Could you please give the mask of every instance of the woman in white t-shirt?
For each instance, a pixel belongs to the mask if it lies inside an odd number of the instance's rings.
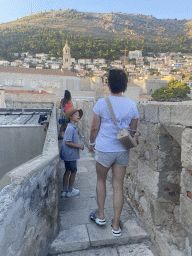
[[[95,154],[97,178],[96,188],[98,209],[90,213],[90,218],[95,221],[99,225],[105,225],[106,223],[104,213],[104,206],[106,195],[106,180],[108,171],[112,166],[112,168],[113,203],[114,215],[112,222],[112,234],[115,236],[120,236],[121,234],[122,223],[120,221],[120,216],[122,211],[124,200],[124,195],[123,186],[124,178],[129,159],[129,150],[125,150],[121,144],[117,139],[117,128],[113,122],[105,98],[101,98],[97,102],[93,109],[94,113],[93,120],[91,128],[89,148],[90,152],[96,150]],[[127,84],[128,80],[124,71],[115,69],[109,71],[108,84],[111,94],[109,97],[117,122],[118,129],[129,128],[136,131],[139,114],[135,103],[130,98],[123,97],[122,93],[127,89]]]

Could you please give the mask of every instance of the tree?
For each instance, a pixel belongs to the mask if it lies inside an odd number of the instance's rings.
[[[190,88],[186,83],[178,82],[178,80],[171,79],[167,86],[163,86],[160,88],[154,91],[154,92],[152,95],[152,97],[156,100],[171,100],[172,98],[176,98],[184,99],[190,92]]]

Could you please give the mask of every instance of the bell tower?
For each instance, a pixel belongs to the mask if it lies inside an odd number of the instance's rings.
[[[68,45],[68,41],[66,41],[66,43],[63,49],[63,64],[62,68],[66,68],[70,70],[71,68],[71,60],[70,49]]]

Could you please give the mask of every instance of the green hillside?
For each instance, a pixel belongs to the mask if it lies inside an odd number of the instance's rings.
[[[0,25],[0,57],[11,60],[13,57],[12,53],[17,52],[21,53],[27,51],[34,53],[48,53],[54,56],[62,56],[62,49],[67,38],[70,47],[72,57],[79,58],[92,58],[101,57],[109,59],[116,59],[123,54],[121,50],[126,49],[131,50],[142,49],[143,53],[152,52],[192,52],[191,24],[191,20],[184,20],[180,21],[174,20],[158,20],[151,16],[138,15],[118,13],[103,14],[93,13],[83,13],[73,10],[57,11],[43,12],[27,16],[12,22],[6,23]]]

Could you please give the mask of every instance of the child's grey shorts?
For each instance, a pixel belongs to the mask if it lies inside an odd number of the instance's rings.
[[[114,163],[120,166],[127,166],[129,161],[129,149],[128,151],[116,152],[103,152],[96,150],[95,151],[95,160],[102,165],[107,168],[111,167],[113,163]]]

